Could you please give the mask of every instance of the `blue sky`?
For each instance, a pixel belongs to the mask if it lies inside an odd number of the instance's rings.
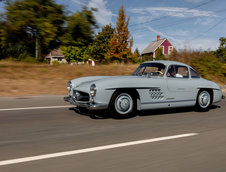
[[[195,50],[209,50],[207,49],[215,50],[219,45],[219,37],[226,37],[226,0],[54,0],[59,4],[65,5],[67,10],[73,13],[74,12],[81,9],[85,4],[85,6],[98,8],[98,12],[94,13],[100,27],[110,23],[115,27],[118,11],[121,5],[124,6],[126,14],[130,19],[129,28],[130,33],[134,40],[133,49],[137,48],[141,51],[152,41],[156,40],[156,36],[159,35],[163,38],[168,38],[173,45],[178,49],[183,49],[185,48]],[[0,9],[2,8],[2,3]]]

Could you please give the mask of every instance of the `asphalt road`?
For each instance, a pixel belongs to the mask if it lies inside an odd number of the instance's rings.
[[[118,120],[110,118],[92,118],[84,114],[76,113],[72,108],[62,106],[69,105],[62,101],[62,96],[41,96],[39,97],[0,98],[0,172],[68,172],[105,172],[146,171],[148,172],[153,171],[168,172],[173,171],[222,172],[226,172],[226,101],[224,100],[217,105],[219,106],[213,106],[209,112],[195,112],[192,108],[188,108],[159,111],[143,111],[134,118],[122,120]],[[101,112],[102,117],[107,116],[107,112]],[[179,138],[169,138],[166,136],[178,136]],[[193,133],[187,137],[180,134],[188,134]],[[37,155],[43,155],[37,160]],[[50,156],[48,159],[44,156]]]

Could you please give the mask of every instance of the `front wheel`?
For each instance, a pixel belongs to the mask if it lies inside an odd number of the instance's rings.
[[[197,98],[196,106],[198,111],[208,111],[212,103],[212,98],[210,94],[211,93],[206,90],[201,90],[203,91],[199,91]]]
[[[136,105],[136,102],[132,95],[129,93],[123,92],[119,92],[121,93],[116,93],[113,97],[110,106],[110,110],[112,114],[113,112],[114,117],[119,118],[127,118],[131,117],[134,113]]]

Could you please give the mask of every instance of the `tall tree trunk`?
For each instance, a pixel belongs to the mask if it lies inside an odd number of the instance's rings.
[[[39,43],[37,36],[36,35],[36,40],[35,44],[36,42],[35,47],[35,57],[37,61],[38,59],[38,41]]]
[[[36,60],[42,60],[40,58],[41,54],[40,43],[40,38],[39,40],[38,36],[36,36],[36,40],[35,51],[35,56]]]

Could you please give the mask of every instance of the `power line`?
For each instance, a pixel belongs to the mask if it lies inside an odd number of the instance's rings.
[[[211,27],[202,33],[190,40],[188,40],[189,42],[194,40],[202,36],[213,29],[220,24],[226,19],[226,17],[225,17]]]
[[[132,24],[129,26],[132,27],[138,25],[140,25],[148,23],[155,21],[157,21],[165,18],[172,17],[172,15],[167,15],[154,19],[144,22],[140,23]],[[198,5],[191,8],[186,9],[183,13],[187,12],[186,11],[194,9],[202,6],[208,4],[212,2],[216,1],[218,0],[211,0],[204,2]]]
[[[157,26],[158,29],[164,28],[177,25],[177,24],[181,24],[182,23],[187,22],[187,20],[195,19],[196,18],[200,16],[195,16],[193,17],[187,18],[179,20],[178,20],[173,23],[158,25]],[[222,9],[224,10],[215,11],[214,13],[219,13],[224,11],[225,13],[226,9]],[[202,17],[204,17],[203,15]],[[159,26],[161,27],[158,27]]]
[[[177,25],[188,21],[189,20],[191,20],[200,16],[193,16],[195,17],[191,17],[183,19],[177,20],[173,22],[171,22],[164,24],[154,25],[157,26],[157,29],[166,28],[168,27]],[[145,29],[133,29],[129,31],[139,31],[139,32],[148,30],[147,28]],[[226,9],[222,9],[220,10],[213,12],[216,13],[226,12]]]

